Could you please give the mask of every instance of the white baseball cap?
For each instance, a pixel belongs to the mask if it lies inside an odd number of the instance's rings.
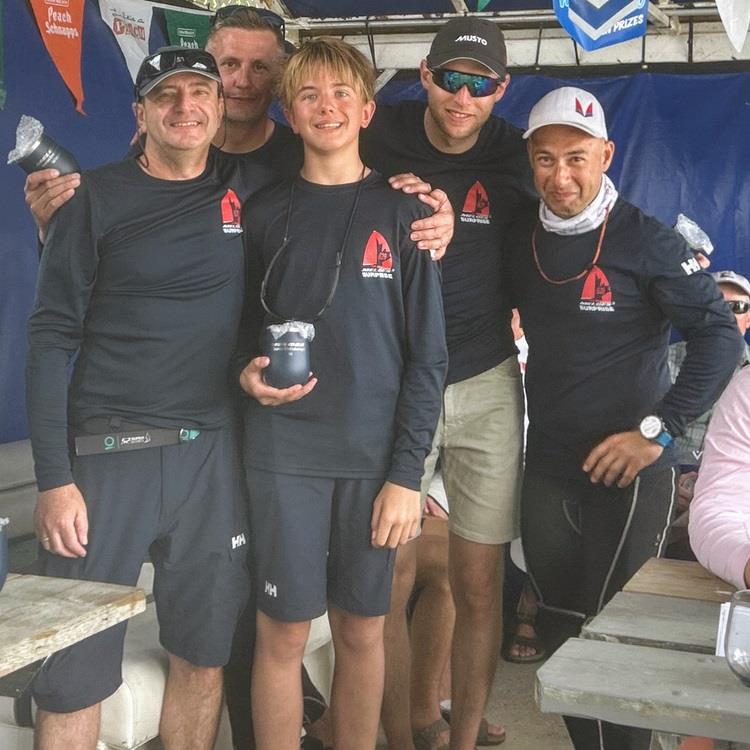
[[[579,129],[594,137],[608,139],[605,116],[600,103],[592,94],[582,89],[574,87],[561,87],[550,92],[541,98],[530,111],[528,128],[522,137],[526,139],[539,128],[549,125],[565,125]]]
[[[728,284],[733,285],[750,297],[750,282],[746,277],[731,270],[726,270],[712,273],[712,275],[717,284]]]

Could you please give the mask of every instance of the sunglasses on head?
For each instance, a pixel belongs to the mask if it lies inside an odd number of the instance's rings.
[[[732,312],[737,315],[743,314],[747,313],[750,308],[750,302],[746,301],[738,300],[729,300],[728,304]]]
[[[251,11],[257,14],[264,23],[273,29],[278,31],[282,38],[285,38],[285,22],[283,18],[270,10],[262,8],[240,5],[228,5],[217,9],[212,21],[212,26],[223,19],[229,18],[235,15]]]
[[[209,76],[220,82],[220,75],[213,56],[201,49],[177,47],[168,47],[161,49],[145,58],[136,76],[135,87],[136,99],[144,96],[150,89],[151,82],[168,72],[174,70],[194,71]]]
[[[484,97],[494,94],[502,81],[493,77],[475,74],[469,74],[444,68],[430,69],[433,81],[439,88],[451,93],[458,93],[465,85],[471,97],[475,98]]]

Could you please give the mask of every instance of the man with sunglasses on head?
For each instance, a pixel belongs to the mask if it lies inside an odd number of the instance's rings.
[[[530,202],[519,214],[519,241],[511,245],[509,264],[512,286],[529,346],[525,380],[529,419],[522,498],[522,538],[528,573],[539,598],[538,626],[547,645],[555,648],[578,633],[586,618],[596,615],[648,558],[662,555],[675,502],[674,438],[717,397],[732,374],[741,343],[736,326],[710,275],[702,269],[682,237],[622,198],[607,174],[615,152],[599,100],[583,89],[563,86],[548,93],[532,108],[524,135],[540,201]],[[647,750],[651,732],[576,717],[564,717],[575,750]],[[667,365],[667,348],[671,324],[686,338],[688,351],[680,377],[671,385]]]
[[[237,619],[247,597],[249,584],[245,562],[248,534],[235,429],[235,402],[227,371],[236,341],[244,290],[244,262],[239,197],[230,186],[235,174],[210,147],[222,117],[221,79],[213,57],[200,49],[163,48],[144,60],[136,78],[134,112],[144,147],[140,155],[84,173],[78,190],[51,222],[41,262],[36,300],[29,324],[27,400],[39,495],[34,520],[41,544],[39,571],[45,575],[134,585],[147,552],[155,566],[154,590],[162,644],[169,654],[169,669],[159,733],[167,750],[210,750],[215,740],[222,694],[221,669],[228,659]],[[41,750],[95,750],[99,733],[100,702],[118,689],[125,624],[120,624],[48,658],[34,681],[33,694],[38,707],[35,747]],[[67,366],[75,358],[70,386]]]
[[[482,725],[484,743],[502,743],[505,730],[483,723],[483,712],[496,667],[501,631],[501,596],[505,544],[519,535],[518,507],[522,448],[523,404],[520,373],[510,324],[511,308],[502,286],[506,231],[524,192],[533,192],[520,131],[491,113],[503,96],[510,82],[503,32],[491,21],[470,16],[451,20],[439,30],[419,71],[428,102],[407,101],[393,106],[379,106],[371,125],[363,134],[364,161],[385,175],[411,170],[446,192],[456,212],[454,237],[443,261],[443,296],[446,320],[449,368],[441,418],[423,479],[423,495],[427,490],[439,456],[450,507],[450,578],[457,611],[452,650],[452,701],[450,747],[454,750],[473,750]],[[409,652],[405,610],[414,582],[416,544],[399,548],[391,607],[386,626],[387,662],[383,721],[390,747],[398,750],[447,745],[449,728],[436,705],[413,705],[409,722]]]

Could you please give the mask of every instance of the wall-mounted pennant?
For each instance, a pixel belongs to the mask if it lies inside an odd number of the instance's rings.
[[[206,14],[188,13],[164,9],[164,14],[170,44],[186,47],[204,48],[211,25],[212,16]]]
[[[134,81],[141,63],[150,50],[148,46],[153,13],[152,5],[140,0],[99,0],[100,10],[102,18],[111,29],[124,56],[131,77]]]
[[[587,51],[595,50],[645,35],[647,24],[647,0],[554,0],[555,11],[561,25],[577,43]]]
[[[30,0],[33,13],[45,46],[63,80],[75,99],[77,111],[84,115],[83,104],[84,98],[81,75],[81,43],[84,8],[84,0]]]
[[[730,41],[737,52],[741,54],[748,32],[748,28],[750,24],[750,2],[747,0],[717,0],[717,6],[723,24]]]

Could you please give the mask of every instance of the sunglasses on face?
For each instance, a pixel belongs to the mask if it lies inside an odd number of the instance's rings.
[[[284,40],[285,36],[285,23],[284,19],[272,11],[262,8],[238,5],[227,5],[217,10],[212,20],[212,26],[221,20],[228,18],[241,13],[246,13],[249,11],[256,13],[264,23],[279,33]]]
[[[438,87],[450,93],[458,93],[465,85],[471,97],[475,98],[484,97],[494,94],[502,81],[493,77],[475,74],[469,74],[444,68],[430,69],[433,81]]]
[[[729,300],[728,304],[732,312],[736,315],[745,314],[750,310],[750,302],[746,301],[738,300]]]

